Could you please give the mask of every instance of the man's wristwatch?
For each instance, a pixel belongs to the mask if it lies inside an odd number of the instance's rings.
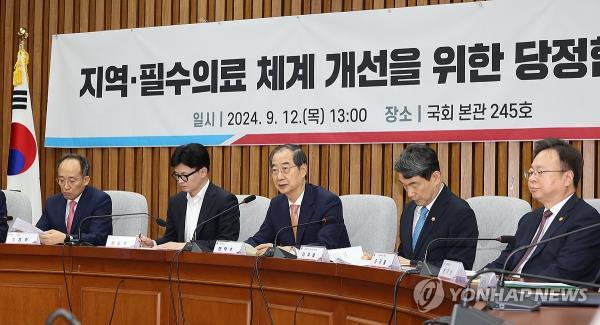
[[[65,238],[64,243],[70,242],[71,240],[71,236],[69,234],[65,234]]]

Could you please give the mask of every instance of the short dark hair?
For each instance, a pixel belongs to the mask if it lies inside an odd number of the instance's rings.
[[[77,160],[79,162],[81,171],[83,176],[88,176],[89,174],[89,168],[90,170],[89,162],[86,158],[78,154],[74,153],[67,153],[62,156],[62,157],[58,159],[57,164],[57,171],[63,161],[69,159]]]
[[[293,144],[284,144],[278,146],[274,149],[273,149],[269,155],[269,167],[272,166],[272,161],[274,154],[287,149],[293,152],[293,161],[295,165],[299,167],[307,163],[307,157],[305,153],[299,145]]]
[[[561,165],[561,170],[572,170],[574,175],[573,180],[573,184],[575,188],[577,187],[582,174],[583,166],[583,159],[581,153],[563,140],[555,138],[548,138],[534,142],[533,158],[534,158],[541,152],[545,150],[553,150],[557,152]]]
[[[176,148],[172,155],[170,159],[170,166],[173,168],[179,165],[179,164],[183,164],[191,168],[200,169],[206,167],[208,171],[210,168],[210,160],[208,151],[204,145],[196,143],[188,143],[190,144],[183,145]]]
[[[438,158],[436,152],[432,149],[425,145],[419,144],[412,144],[407,146],[403,152],[399,156],[394,165],[394,170],[399,173],[406,179],[418,176],[429,180],[434,172],[440,170]]]

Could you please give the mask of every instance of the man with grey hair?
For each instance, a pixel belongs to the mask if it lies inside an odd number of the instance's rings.
[[[349,247],[350,243],[344,221],[341,201],[339,197],[323,188],[306,182],[307,168],[307,158],[300,146],[291,144],[277,146],[270,154],[269,159],[270,172],[274,184],[280,193],[272,199],[264,221],[257,233],[245,241],[258,249],[258,254],[264,253],[269,247],[273,246],[276,234],[281,230],[277,238],[277,245],[284,246],[316,245],[325,246],[329,249]],[[318,222],[326,217],[327,222]]]
[[[57,163],[57,182],[62,192],[48,198],[41,217],[37,223],[37,227],[44,231],[40,236],[42,244],[49,245],[64,243],[78,239],[96,246],[104,246],[108,236],[112,234],[112,218],[94,218],[82,223],[83,219],[89,216],[112,215],[112,204],[110,196],[104,192],[88,185],[90,181],[88,160],[80,155],[69,153],[60,158]],[[81,238],[77,238],[79,231],[81,227]]]
[[[411,201],[404,207],[400,222],[400,243],[398,249],[398,254],[407,259],[413,264],[423,260],[428,244],[436,238],[478,238],[478,229],[475,214],[466,201],[453,194],[441,181],[441,173],[436,152],[425,145],[409,145],[400,155],[393,168],[398,174],[399,179]],[[427,263],[437,266],[441,265],[444,259],[462,262],[466,269],[471,269],[475,258],[476,246],[476,241],[439,241],[430,246],[427,258]]]

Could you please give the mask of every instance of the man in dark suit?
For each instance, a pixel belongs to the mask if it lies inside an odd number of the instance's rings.
[[[296,227],[282,231],[279,235],[277,245],[285,246],[316,245],[325,246],[329,249],[349,247],[350,243],[344,222],[341,201],[338,196],[318,186],[306,183],[307,165],[307,158],[300,146],[289,144],[277,146],[270,154],[269,163],[272,179],[280,194],[272,199],[264,221],[257,233],[245,241],[258,249],[258,255],[263,253],[272,246],[277,232],[285,227],[289,227],[320,220],[326,217],[328,222]]]
[[[180,249],[184,247],[185,243],[194,240],[210,241],[217,240],[237,240],[240,228],[239,214],[239,208],[235,207],[228,212],[205,224],[197,229],[199,225],[220,213],[238,204],[236,196],[211,183],[208,177],[210,162],[208,151],[202,144],[192,143],[176,148],[170,160],[170,165],[173,169],[172,175],[176,180],[181,192],[170,198],[167,213],[167,225],[165,235],[155,242],[145,236],[141,236],[141,241],[144,246],[151,247],[158,245],[158,248],[171,249]]]
[[[436,238],[478,238],[478,229],[475,214],[466,201],[453,194],[442,182],[437,154],[430,148],[424,145],[409,145],[401,154],[395,164],[394,168],[411,202],[407,204],[403,210],[400,222],[400,243],[398,249],[398,254],[415,264],[419,260],[423,261],[427,245]],[[476,251],[476,241],[439,241],[431,245],[428,252],[427,263],[440,266],[444,259],[462,262],[466,270],[472,268]]]
[[[485,267],[502,269],[508,256],[515,247],[520,247],[600,222],[600,214],[591,206],[576,196],[575,192],[582,174],[583,164],[582,154],[564,141],[557,139],[545,139],[534,143],[534,159],[529,170],[525,174],[532,197],[541,203],[542,207],[524,215],[519,222],[515,237],[514,245],[508,246],[494,262]],[[592,281],[600,268],[600,238],[597,227],[546,243],[533,248],[517,252],[506,264],[506,270],[550,276],[581,281]]]
[[[67,242],[71,240],[76,240],[81,226],[81,240],[96,246],[104,246],[108,236],[112,234],[112,218],[92,218],[81,224],[83,219],[89,216],[110,215],[112,211],[112,203],[109,195],[88,185],[90,180],[89,173],[89,162],[85,157],[71,153],[63,156],[58,162],[57,175],[57,182],[61,189],[61,193],[48,198],[41,217],[37,223],[37,227],[45,232],[39,236],[42,244],[51,245]]]
[[[7,219],[2,217],[7,217],[6,198],[4,192],[0,191],[0,243],[4,243],[6,240],[8,229]]]

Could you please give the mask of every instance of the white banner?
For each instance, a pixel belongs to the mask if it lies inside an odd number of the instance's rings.
[[[499,0],[484,2],[274,18],[61,35],[53,36],[45,146],[54,147],[168,146],[197,141],[206,145],[297,143],[361,143],[514,140],[528,140],[551,136],[572,139],[600,139],[600,114],[596,113],[600,99],[600,30],[597,15],[600,11],[600,2],[596,0],[567,1],[563,0]]]

